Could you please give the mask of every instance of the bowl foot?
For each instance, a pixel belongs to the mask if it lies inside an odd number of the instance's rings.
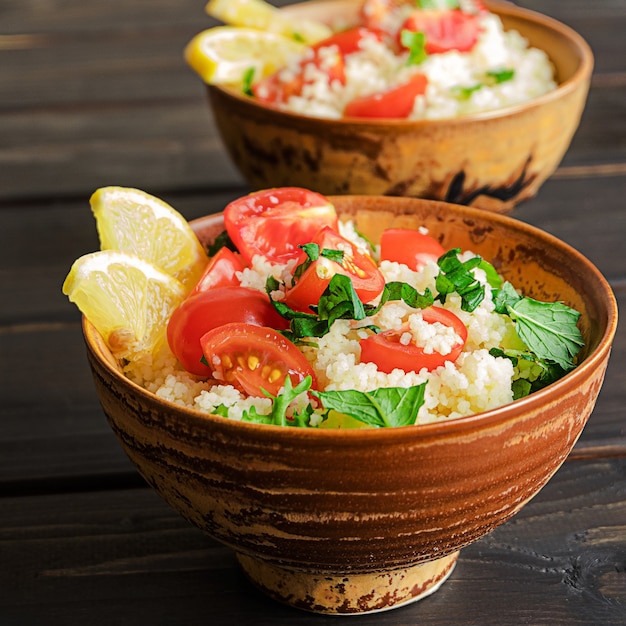
[[[419,600],[435,592],[445,581],[454,569],[459,553],[455,552],[445,557],[401,569],[363,574],[346,573],[336,574],[306,571],[276,565],[263,560],[237,553],[237,558],[245,573],[254,585],[277,601],[311,612],[329,614],[359,614],[383,611],[402,606]]]

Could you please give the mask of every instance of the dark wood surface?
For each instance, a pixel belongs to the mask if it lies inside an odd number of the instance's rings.
[[[1,0],[0,11],[0,625],[248,624],[333,625],[341,618],[312,615],[273,603],[252,589],[236,567],[232,553],[181,520],[138,477],[107,426],[94,391],[86,361],[77,312],[61,293],[62,282],[74,258],[97,248],[95,227],[87,201],[97,187],[112,184],[140,187],[167,200],[189,219],[222,209],[227,201],[249,191],[225,154],[206,105],[204,89],[182,60],[182,48],[195,33],[214,24],[204,13],[205,0],[63,0]],[[395,611],[352,619],[368,625],[625,625],[626,617],[626,331],[620,325],[604,386],[588,425],[570,457],[545,488],[515,518],[464,551],[451,579],[431,598]],[[524,0],[517,3],[554,16],[578,30],[590,42],[596,57],[592,86],[581,126],[558,171],[533,198],[513,214],[562,238],[593,260],[610,282],[623,309],[626,304],[626,45],[626,4],[621,0]]]

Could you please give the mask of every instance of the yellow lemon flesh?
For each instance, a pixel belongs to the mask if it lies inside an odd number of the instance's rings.
[[[167,322],[173,311],[184,299],[186,290],[178,280],[147,261],[126,253],[112,250],[105,250],[84,255],[75,261],[63,284],[63,291],[100,333],[116,358],[137,361],[149,359],[164,345]]]
[[[241,86],[247,74],[251,72],[255,81],[288,64],[289,60],[304,53],[305,48],[303,44],[279,34],[252,29],[223,26],[206,30],[195,36],[187,45],[184,52],[185,59],[190,66],[207,84]]]
[[[206,265],[208,257],[190,226],[183,216],[165,202],[143,191],[131,188],[117,187],[104,187],[95,191],[90,200],[91,208],[95,217],[102,250],[115,250],[129,253],[149,262],[180,281],[190,290],[197,281]]]
[[[231,26],[244,27],[277,33],[308,44],[316,43],[331,35],[332,31],[327,25],[317,21],[305,19],[292,20],[277,8],[262,0],[210,0],[205,9],[209,15]]]

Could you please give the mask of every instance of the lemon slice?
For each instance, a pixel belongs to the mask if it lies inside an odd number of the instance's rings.
[[[245,27],[278,33],[293,39],[310,44],[315,43],[331,35],[332,31],[328,26],[318,21],[301,19],[296,20],[288,18],[276,7],[262,0],[210,0],[204,10],[211,16],[231,26]]]
[[[208,258],[195,234],[183,216],[165,202],[143,191],[131,188],[117,187],[104,187],[97,190],[90,199],[91,208],[95,217],[102,250],[117,250],[133,254],[153,264],[179,280],[190,289],[197,281],[206,265]]]
[[[295,56],[301,56],[306,48],[303,44],[279,34],[254,29],[223,26],[206,30],[198,34],[188,43],[184,53],[187,62],[206,83],[213,84],[238,86],[242,84],[245,76],[250,70],[254,70],[253,79],[257,80],[288,64],[289,60]]]
[[[87,254],[77,259],[72,266],[61,289],[101,334],[116,358],[138,361],[155,354],[164,345],[167,322],[173,311],[184,298],[186,293],[185,289],[179,281],[147,261],[123,252],[108,250]]]

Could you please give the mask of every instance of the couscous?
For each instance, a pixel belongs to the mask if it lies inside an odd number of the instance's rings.
[[[337,33],[307,49],[303,56],[295,55],[290,63],[271,76],[257,80],[251,75],[248,90],[259,101],[297,113],[326,118],[356,117],[373,118],[436,119],[494,110],[535,98],[556,88],[553,68],[545,52],[530,46],[527,40],[514,30],[505,31],[499,17],[474,0],[455,2],[425,2],[382,0],[366,0],[361,10],[361,25]]]
[[[275,423],[276,406],[283,402],[281,423],[317,427],[362,424],[371,426],[417,424],[466,416],[501,406],[552,382],[572,368],[583,341],[576,324],[580,314],[560,303],[540,303],[516,293],[512,286],[503,282],[489,263],[467,250],[445,250],[427,232],[394,230],[385,232],[379,245],[373,246],[358,234],[351,222],[338,222],[333,206],[324,197],[302,189],[284,188],[254,193],[230,204],[225,211],[226,232],[235,252],[225,247],[215,251],[199,284],[169,319],[168,344],[149,359],[124,363],[124,371],[131,379],[162,398],[197,410],[236,419]],[[360,403],[410,405],[411,418],[393,416],[388,423],[352,412],[350,407]],[[559,328],[553,327],[537,343],[533,325],[549,319],[558,319]],[[198,317],[191,309],[205,310],[201,326],[191,329]],[[308,305],[302,289],[311,296]]]

